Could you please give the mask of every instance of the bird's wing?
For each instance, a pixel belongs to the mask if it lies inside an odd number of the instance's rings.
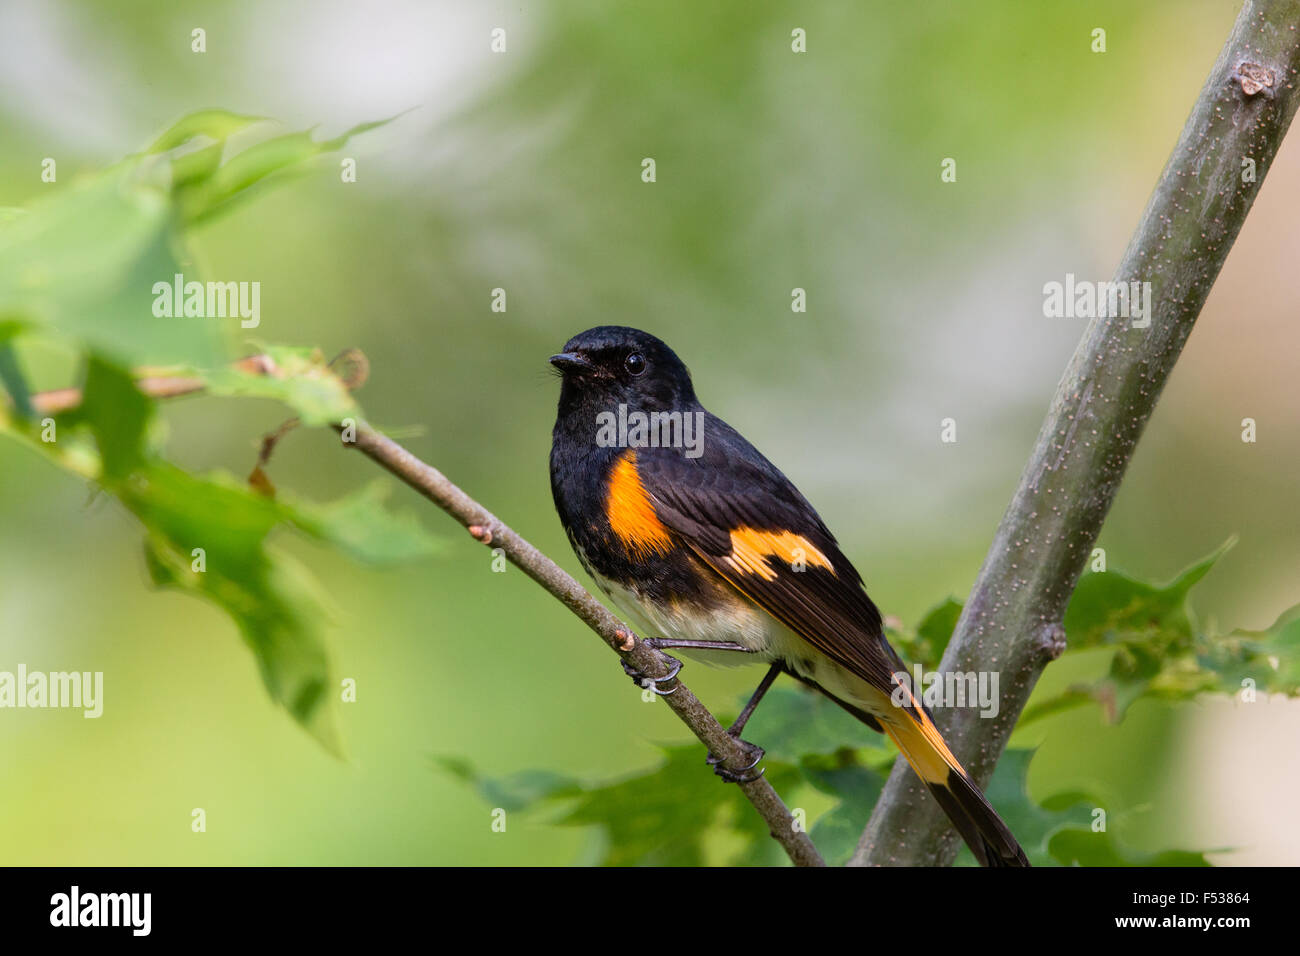
[[[715,427],[705,434],[705,454],[692,460],[675,449],[640,449],[636,458],[637,475],[660,520],[726,581],[822,653],[888,695],[895,686],[891,678],[902,666],[884,638],[880,613],[863,588],[861,579],[817,514],[789,480],[728,426],[710,416]]]

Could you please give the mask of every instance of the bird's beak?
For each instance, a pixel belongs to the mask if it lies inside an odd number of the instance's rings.
[[[593,367],[591,362],[581,354],[569,352],[552,355],[549,359],[549,363],[565,372],[591,369]]]

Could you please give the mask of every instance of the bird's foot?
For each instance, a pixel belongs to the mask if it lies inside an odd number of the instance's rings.
[[[664,655],[670,666],[668,674],[658,678],[650,678],[643,674],[625,661],[620,661],[625,672],[639,687],[646,689],[659,696],[667,696],[676,692],[678,686],[676,678],[682,667],[682,662],[674,657]],[[672,684],[671,688],[665,690],[659,685]]]
[[[750,758],[748,763],[738,770],[732,770],[722,765],[722,759],[709,752],[706,758],[706,762],[713,767],[714,771],[724,782],[735,783],[748,783],[758,780],[765,773],[765,768],[756,769],[766,753],[763,748],[732,735],[742,749],[746,758]]]

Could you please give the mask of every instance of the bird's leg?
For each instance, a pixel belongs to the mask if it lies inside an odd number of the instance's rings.
[[[645,642],[657,650],[680,649],[715,650],[749,653],[755,653],[740,643],[721,641],[717,642],[660,638],[648,638]],[[666,696],[674,692],[676,688],[665,691],[659,689],[659,683],[666,683],[675,678],[682,665],[680,661],[668,656],[672,666],[670,673],[664,677],[655,679],[647,677],[625,662],[621,663],[625,672],[638,686],[647,689],[660,696]]]
[[[739,715],[727,731],[730,736],[738,738],[761,700],[783,670],[783,666],[779,663],[774,663],[756,689]]]
[[[748,765],[735,772],[722,766],[720,758],[715,757],[710,751],[705,761],[714,768],[714,772],[726,782],[740,783],[751,782],[762,776],[763,771],[753,772],[765,754],[763,748],[741,739],[740,735],[761,700],[783,670],[783,666],[779,662],[773,664],[727,732],[743,749],[752,759]]]
[[[752,759],[744,768],[734,771],[722,766],[721,760],[709,752],[705,760],[725,782],[741,783],[752,782],[762,776],[763,770],[754,771],[765,754],[763,748],[743,740],[739,736],[760,701],[784,668],[778,663],[773,665],[727,732]],[[676,649],[726,651],[741,653],[757,653],[752,649],[736,642],[693,640],[666,638],[650,638],[645,641],[657,650]],[[676,677],[682,665],[677,659],[669,657],[673,667],[666,677],[655,679],[646,677],[623,661],[623,668],[636,684],[662,697],[674,693],[677,685],[667,691],[660,690],[658,685]]]
[[[811,679],[800,674],[791,668],[787,667],[785,672],[828,699],[845,711],[864,723],[877,733],[884,733],[884,729],[877,719],[865,711],[846,702],[830,694],[822,686]]]
[[[715,650],[748,653],[757,653],[751,649],[739,643],[727,641],[684,640],[665,638],[649,638],[647,643],[659,650],[670,649],[686,649]]]

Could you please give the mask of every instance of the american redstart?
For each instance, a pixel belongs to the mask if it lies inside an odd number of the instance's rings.
[[[884,636],[881,615],[823,520],[787,477],[735,430],[698,403],[688,369],[664,341],[634,328],[603,326],[575,335],[550,361],[563,376],[550,460],[552,491],[561,522],[579,559],[601,588],[655,646],[719,665],[763,661],[771,668],[729,732],[737,739],[765,691],[784,672],[821,692],[874,729],[888,734],[984,866],[1029,866],[1024,851],[956,759],[906,679],[906,667]],[[715,772],[732,781],[755,779],[763,749],[744,743],[754,762],[740,774],[715,765]]]

